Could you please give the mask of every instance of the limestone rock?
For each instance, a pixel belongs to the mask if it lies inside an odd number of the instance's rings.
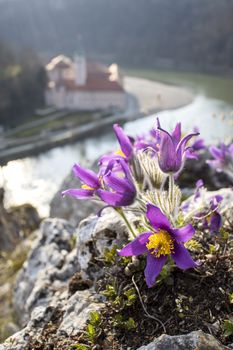
[[[145,346],[140,347],[138,350],[226,350],[230,348],[224,346],[220,343],[212,336],[203,332],[204,331],[198,330],[200,331],[194,331],[188,334],[184,335],[171,336],[163,334],[159,337],[153,342]]]
[[[18,276],[14,292],[14,304],[23,330],[10,337],[4,344],[3,350],[23,350],[32,338],[41,341],[41,335],[45,327],[56,319],[56,328],[55,337],[74,335],[83,329],[88,319],[90,311],[99,310],[103,305],[101,299],[93,292],[90,281],[85,282],[85,278],[95,280],[103,273],[95,260],[103,254],[105,248],[126,240],[127,236],[126,227],[112,209],[106,209],[101,217],[93,216],[86,219],[81,222],[77,230],[64,219],[48,219],[43,222],[30,254]],[[72,280],[72,288],[68,287]],[[82,281],[78,280],[81,276]]]
[[[55,288],[61,290],[66,287],[66,281],[72,274],[76,272],[79,267],[77,257],[72,255],[72,268],[70,268],[70,254],[72,254],[72,236],[74,229],[71,225],[64,220],[60,219],[56,220],[48,219],[43,222],[42,226],[33,248],[28,258],[18,276],[15,288],[14,297],[14,303],[16,311],[20,318],[22,325],[26,323],[30,318],[31,311],[38,305],[46,305],[51,299],[55,292]]]
[[[96,269],[94,258],[98,257],[103,255],[105,248],[111,248],[115,244],[121,244],[127,240],[127,233],[126,228],[120,217],[111,209],[106,209],[103,214],[100,218],[96,217],[90,217],[84,220],[80,223],[78,231],[77,244],[77,251],[78,259],[83,276],[94,279],[100,276],[100,275],[103,272]]]

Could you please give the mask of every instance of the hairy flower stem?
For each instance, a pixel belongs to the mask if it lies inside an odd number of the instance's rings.
[[[115,208],[116,211],[121,217],[124,221],[127,227],[131,233],[134,238],[138,237],[137,236],[134,231],[131,225],[123,211],[122,208]]]
[[[173,174],[170,174],[169,177],[169,198],[171,203],[172,211],[173,209],[174,205],[173,201],[174,203],[173,199],[174,195],[174,178]]]

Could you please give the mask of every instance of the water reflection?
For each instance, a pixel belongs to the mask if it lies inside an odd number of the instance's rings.
[[[0,181],[4,184],[6,191],[5,203],[8,208],[11,205],[18,205],[28,202],[37,207],[42,216],[47,216],[49,212],[49,202],[58,189],[64,178],[68,173],[75,162],[79,162],[88,166],[96,158],[113,147],[115,142],[114,137],[111,135],[97,138],[88,139],[83,142],[53,149],[37,157],[31,157],[20,160],[12,161],[2,168],[1,177]]]

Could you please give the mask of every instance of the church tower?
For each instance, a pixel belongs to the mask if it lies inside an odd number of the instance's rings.
[[[77,85],[81,86],[86,84],[87,76],[87,72],[86,59],[82,44],[81,36],[79,36],[78,39],[78,51],[77,49],[74,55],[75,76],[75,80]]]

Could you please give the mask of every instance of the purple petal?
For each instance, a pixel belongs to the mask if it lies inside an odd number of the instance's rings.
[[[222,219],[221,215],[217,212],[215,212],[212,216],[210,222],[210,232],[213,233],[215,232],[219,232],[220,229],[222,224]]]
[[[219,203],[223,200],[223,196],[219,195],[215,195],[213,199],[215,200],[213,201],[217,201],[215,202]]]
[[[105,184],[112,188],[114,190],[120,193],[124,193],[126,191],[133,192],[135,193],[136,191],[134,186],[132,182],[125,178],[120,178],[117,176],[113,174],[108,175],[103,178]]]
[[[100,189],[96,191],[98,192],[97,193],[102,200],[103,201],[110,205],[115,206],[127,206],[132,204],[134,200],[135,196],[135,195],[131,193],[121,194],[113,192],[107,191]]]
[[[162,136],[161,141],[159,152],[159,165],[162,171],[166,173],[173,172],[176,164],[176,153],[175,146],[170,135],[168,133],[164,133]]]
[[[176,152],[177,156],[182,157],[183,154],[187,143],[192,137],[199,135],[198,133],[193,133],[191,134],[190,134],[186,136],[181,140],[177,146]]]
[[[145,232],[140,235],[131,242],[124,247],[124,248],[119,251],[119,255],[124,256],[136,256],[144,253],[148,251],[146,245],[146,244],[148,241],[149,236],[153,233],[150,232]]]
[[[84,199],[89,198],[93,196],[95,191],[94,190],[82,189],[70,189],[63,191],[62,194],[63,197],[68,195],[79,199]]]
[[[195,143],[192,144],[192,148],[196,151],[200,151],[199,150],[207,148],[205,146],[205,144],[204,139],[200,139],[202,138],[199,139],[193,142]]]
[[[158,258],[157,258],[151,254],[148,254],[147,257],[147,264],[144,272],[145,274],[146,282],[148,287],[151,288],[154,284],[158,275],[159,275],[166,261],[167,257],[168,256],[162,255]]]
[[[174,144],[177,145],[178,145],[179,141],[180,143],[181,135],[181,123],[177,123],[175,128],[173,132],[172,131],[172,136]]]
[[[184,270],[190,268],[194,268],[198,266],[198,265],[199,264],[195,263],[187,249],[185,248],[183,244],[174,242],[174,253],[172,254],[171,255],[176,264],[179,268]]]
[[[202,179],[199,179],[196,183],[195,185],[197,189],[199,189],[203,187],[204,187],[204,183]]]
[[[147,204],[147,212],[146,214],[149,221],[153,228],[157,229],[155,230],[161,229],[170,230],[170,223],[166,216],[163,214],[159,208],[151,204]]]
[[[195,232],[195,230],[191,224],[189,224],[185,226],[178,229],[172,229],[171,231],[172,235],[175,239],[178,242],[182,242],[182,243],[186,242],[191,239]]]
[[[122,128],[117,124],[114,124],[113,128],[119,143],[122,151],[125,155],[127,159],[128,158],[131,156],[133,149],[132,145],[129,138],[124,132]]]
[[[95,189],[100,187],[100,184],[98,176],[92,171],[84,168],[79,165],[80,164],[75,164],[72,169],[75,176],[79,178],[81,181],[82,182]]]
[[[214,158],[222,160],[223,156],[223,154],[222,150],[218,148],[215,146],[211,146],[209,149],[209,150],[211,154]]]
[[[124,173],[126,178],[127,177],[129,179],[131,179],[131,174],[130,169],[128,163],[124,160],[126,159],[119,159],[118,161],[121,167],[121,169]]]
[[[198,160],[199,156],[197,152],[195,151],[194,150],[192,147],[188,147],[187,149],[186,147],[185,154],[186,159],[193,159]]]

